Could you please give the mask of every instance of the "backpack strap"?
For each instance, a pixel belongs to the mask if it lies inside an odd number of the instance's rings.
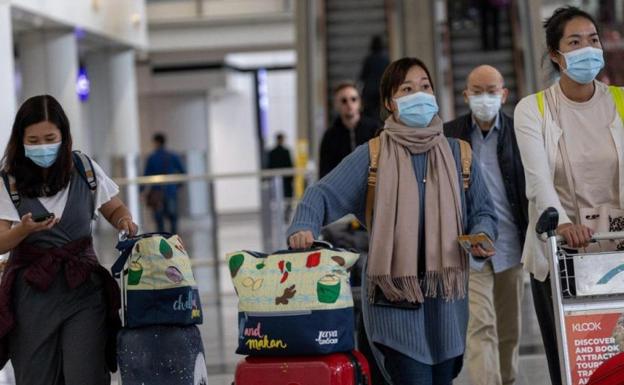
[[[540,91],[536,94],[537,103],[539,112],[542,117],[544,117],[545,110],[544,109],[544,90]]]
[[[608,86],[610,92],[611,92],[614,103],[620,119],[624,122],[624,93],[620,87],[616,86]],[[541,116],[544,117],[545,111],[544,94],[544,90],[537,92],[536,97],[539,111]]]
[[[16,182],[15,177],[3,171],[2,176],[6,189],[10,196],[11,200],[16,208],[19,207],[21,200],[16,186]]]
[[[369,140],[369,156],[370,160],[368,173],[367,186],[368,184],[367,190],[365,214],[366,225],[369,232],[372,230],[372,220],[374,204],[376,181],[377,183],[377,171],[380,148],[380,139],[378,136]]]
[[[369,157],[370,159],[367,183],[367,190],[365,214],[366,225],[368,231],[372,231],[372,222],[375,194],[375,190],[377,179],[377,172],[380,147],[380,141],[379,136],[369,140]],[[458,140],[460,145],[460,154],[462,170],[463,187],[465,191],[470,187],[471,177],[472,155],[472,150],[469,143],[463,140]]]
[[[458,139],[460,147],[460,153],[462,173],[463,187],[465,191],[470,187],[471,179],[472,153],[471,145],[466,141]]]
[[[612,95],[615,106],[621,120],[624,122],[624,94],[621,88],[617,86],[609,86],[609,89]]]
[[[96,176],[91,159],[86,155],[79,151],[73,151],[73,157],[74,163],[78,172],[81,177],[87,184],[92,192],[95,192],[97,188],[97,180]]]

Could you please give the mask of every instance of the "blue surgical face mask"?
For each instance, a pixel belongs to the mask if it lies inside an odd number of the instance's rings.
[[[25,156],[33,161],[34,163],[43,168],[47,168],[51,166],[57,160],[58,152],[62,142],[57,143],[38,145],[24,145],[25,152]]]
[[[604,65],[603,51],[601,49],[592,47],[586,47],[565,53],[559,52],[565,57],[567,68],[563,70],[571,79],[580,84],[587,84],[593,81]]]
[[[434,95],[423,92],[418,92],[395,99],[398,110],[398,116],[399,120],[408,126],[422,128],[427,127],[433,118],[438,112],[439,109]]]

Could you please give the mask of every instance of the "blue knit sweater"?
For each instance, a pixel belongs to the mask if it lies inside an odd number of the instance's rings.
[[[464,350],[468,317],[468,307],[467,298],[448,302],[439,298],[426,298],[425,303],[419,309],[411,310],[370,305],[364,295],[362,306],[367,333],[371,341],[388,346],[422,363],[433,365],[463,354]],[[319,234],[321,227],[351,213],[364,223],[369,158],[368,143],[360,146],[340,163],[332,172],[307,189],[288,230],[289,236],[300,230],[311,230],[316,238]],[[472,162],[470,187],[461,193],[464,231],[466,234],[484,232],[494,240],[497,235],[497,220],[489,193],[479,171],[478,162]],[[427,154],[412,155],[413,164],[420,192],[424,197]],[[462,183],[459,144],[455,139],[448,139],[457,163],[458,183]],[[422,214],[420,220],[421,238],[426,235],[424,227],[424,218]],[[420,201],[421,208],[420,213],[424,213],[424,199]],[[414,250],[414,257],[423,250]],[[362,287],[362,292],[366,294],[366,287]]]

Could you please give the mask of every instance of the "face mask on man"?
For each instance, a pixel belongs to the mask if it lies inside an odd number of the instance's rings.
[[[492,94],[485,93],[478,95],[472,95],[468,96],[469,105],[473,115],[476,119],[482,122],[491,122],[496,116],[501,108],[502,100],[502,95],[498,94]]]
[[[587,84],[593,81],[605,64],[604,61],[602,49],[591,47],[586,47],[565,53],[558,52],[563,55],[566,61],[567,68],[563,70],[571,79],[581,84]]]
[[[60,147],[62,142],[57,143],[38,145],[24,145],[25,152],[25,156],[33,161],[34,163],[43,168],[47,168],[54,164],[57,158]]]
[[[422,128],[427,127],[433,118],[438,112],[439,109],[434,95],[423,92],[418,92],[395,99],[398,110],[398,116],[399,120],[408,126]]]

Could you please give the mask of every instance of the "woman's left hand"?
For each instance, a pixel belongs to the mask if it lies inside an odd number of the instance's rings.
[[[132,218],[128,217],[123,217],[118,221],[117,228],[120,232],[124,232],[130,236],[133,236],[137,234],[138,230],[138,226],[137,224],[133,222]]]
[[[479,258],[483,258],[483,259],[491,257],[495,255],[495,251],[494,249],[490,250],[486,250],[479,244],[476,245],[472,245],[471,250],[471,256]]]

